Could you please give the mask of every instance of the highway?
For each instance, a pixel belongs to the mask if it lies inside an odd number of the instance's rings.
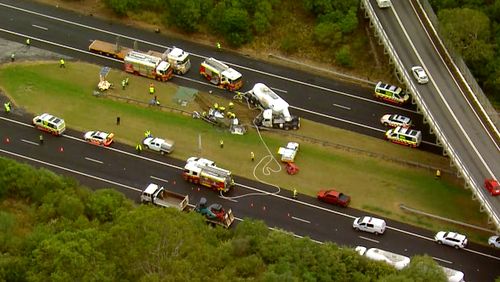
[[[490,132],[484,122],[475,111],[462,89],[457,85],[457,81],[445,64],[440,54],[428,34],[416,12],[418,8],[414,1],[395,1],[390,9],[378,9],[374,0],[372,5],[387,35],[395,48],[400,59],[408,72],[412,66],[421,65],[425,69],[430,79],[429,83],[421,86],[411,79],[446,139],[476,186],[482,188],[484,179],[489,178],[500,179],[500,148],[498,144],[498,135]],[[488,205],[492,208],[495,215],[496,228],[500,228],[500,198],[491,196],[483,187],[480,192]]]
[[[378,101],[373,98],[373,88],[358,86],[333,80],[309,73],[269,64],[230,52],[219,52],[195,43],[168,38],[117,24],[111,24],[92,17],[87,17],[30,2],[22,2],[2,0],[0,4],[0,36],[20,42],[27,36],[32,38],[32,45],[91,62],[121,69],[123,64],[106,58],[101,58],[88,52],[89,43],[95,39],[115,42],[118,34],[122,45],[132,47],[136,40],[141,50],[154,50],[162,52],[168,47],[175,46],[182,48],[192,54],[192,70],[185,76],[176,76],[171,82],[185,86],[194,87],[203,91],[212,90],[220,95],[228,97],[231,93],[218,90],[203,80],[196,71],[203,58],[213,56],[226,62],[242,73],[245,83],[243,90],[249,90],[257,82],[263,82],[271,87],[291,105],[294,113],[304,118],[383,139],[385,129],[380,123],[380,117],[387,113],[397,113],[409,116],[423,133],[424,141],[420,149],[441,154],[442,148],[436,144],[435,137],[430,133],[427,125],[423,124],[422,116],[412,106],[400,107]]]
[[[470,243],[466,249],[458,250],[436,244],[432,239],[434,234],[427,230],[388,220],[388,229],[384,235],[379,236],[357,232],[352,229],[353,218],[367,213],[350,208],[346,209],[330,206],[319,202],[314,198],[300,195],[298,200],[291,199],[290,191],[280,191],[275,187],[236,177],[236,186],[226,200],[211,190],[185,182],[181,177],[182,161],[147,152],[137,155],[132,148],[121,144],[113,144],[111,149],[88,144],[81,139],[82,133],[69,130],[61,137],[56,137],[45,134],[45,141],[43,145],[37,144],[39,132],[29,124],[31,116],[15,116],[2,113],[0,117],[0,156],[11,158],[73,177],[93,188],[111,187],[121,191],[133,200],[138,201],[141,189],[151,182],[158,183],[176,192],[189,195],[191,204],[195,204],[203,196],[211,202],[218,202],[231,209],[239,220],[246,218],[262,219],[268,226],[292,232],[299,236],[307,236],[319,242],[331,241],[341,245],[352,247],[359,245],[384,249],[408,256],[419,254],[430,254],[439,264],[465,272],[467,281],[493,281],[496,276],[500,275],[500,263],[499,250]]]
[[[111,186],[118,189],[133,199],[138,199],[139,190],[151,181],[170,186],[175,191],[189,194],[193,204],[203,195],[211,201],[217,201],[234,210],[236,216],[240,218],[250,217],[264,220],[269,226],[282,228],[301,236],[307,236],[319,241],[332,241],[341,245],[377,247],[410,256],[415,254],[428,253],[444,266],[464,271],[466,280],[477,281],[491,281],[500,274],[498,251],[473,244],[466,250],[459,251],[437,245],[430,240],[433,235],[428,231],[388,220],[390,228],[385,235],[378,237],[352,231],[352,216],[358,216],[362,212],[352,209],[337,209],[318,203],[312,198],[301,196],[299,201],[291,201],[288,192],[239,198],[236,202],[219,198],[214,193],[186,184],[180,177],[179,167],[183,162],[148,154],[137,157],[130,148],[117,144],[110,150],[82,143],[79,139],[80,133],[69,131],[64,138],[47,137],[45,146],[38,146],[36,142],[39,132],[27,126],[7,121],[3,115],[0,121],[1,155],[27,162],[75,177],[91,187]],[[121,64],[85,52],[91,40],[98,39],[114,42],[116,36],[108,31],[142,40],[139,45],[144,50],[153,49],[161,51],[167,46],[175,45],[193,53],[192,63],[195,69],[201,60],[200,56],[215,56],[229,62],[238,62],[234,67],[243,73],[246,83],[244,89],[248,89],[256,82],[263,82],[271,86],[292,105],[300,116],[328,124],[381,138],[384,131],[378,120],[382,114],[393,112],[411,116],[424,131],[425,142],[423,149],[436,152],[440,152],[428,127],[422,124],[422,116],[413,108],[400,108],[376,101],[372,97],[372,89],[354,86],[307,73],[268,64],[227,52],[218,53],[201,45],[172,39],[117,24],[110,24],[91,17],[87,17],[33,3],[1,0],[0,5],[0,36],[23,43],[25,34],[31,37],[34,46],[51,50],[83,60],[121,68]],[[277,189],[247,180],[237,178],[238,185],[231,196],[237,196],[253,192],[272,193]],[[214,89],[199,78],[196,71],[191,71],[187,77],[175,77],[173,83],[205,90]],[[436,86],[416,86],[436,99],[434,107],[447,109],[442,100],[431,88]],[[466,151],[467,161],[474,160],[474,150],[467,141],[455,140]],[[449,129],[460,139],[460,127],[448,120]],[[411,64],[419,59],[409,51],[405,63]],[[121,43],[132,47],[132,40],[122,37]],[[24,11],[8,7],[1,3],[23,7]],[[467,126],[477,126],[473,121],[464,121]],[[18,117],[24,123],[29,122],[29,117]],[[476,177],[483,171],[478,165]],[[480,135],[482,129],[472,127]],[[228,92],[217,92],[221,95],[228,95]],[[432,82],[436,79],[430,71]],[[40,15],[25,10],[37,11]],[[10,142],[4,142],[7,135]],[[460,110],[459,104],[453,104]]]

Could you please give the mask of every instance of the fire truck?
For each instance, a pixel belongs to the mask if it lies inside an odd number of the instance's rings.
[[[213,84],[218,86],[219,88],[226,89],[230,91],[234,91],[240,89],[243,84],[242,75],[237,71],[231,68],[227,65],[218,60],[212,58],[208,58],[201,63],[200,68],[200,74],[203,76]]]
[[[205,159],[199,158],[189,158],[186,163],[183,173],[183,177],[186,181],[202,185],[217,191],[221,191],[226,193],[234,186],[234,182],[231,172],[222,168],[217,167],[214,162]]]
[[[125,58],[133,52],[147,56],[152,56],[163,62],[167,62],[174,73],[181,74],[186,74],[191,66],[189,53],[177,47],[169,48],[163,53],[151,50],[147,52],[140,52],[120,45],[116,43],[115,44],[98,40],[94,40],[89,47],[89,51],[102,55],[125,61]],[[138,74],[150,77],[148,75],[139,72],[135,73]],[[144,59],[140,59],[140,61],[144,61]],[[166,71],[170,73],[170,70]]]
[[[124,65],[125,71],[131,73],[147,77],[161,81],[166,81],[170,79],[173,75],[173,71],[168,62],[164,61],[159,57],[157,57],[139,52],[134,51],[130,51],[124,58]]]

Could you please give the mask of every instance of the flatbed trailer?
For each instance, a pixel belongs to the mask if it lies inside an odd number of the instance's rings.
[[[94,40],[90,45],[89,47],[89,51],[95,53],[106,56],[122,60],[123,61],[125,57],[132,49],[107,42],[102,41],[98,40]]]

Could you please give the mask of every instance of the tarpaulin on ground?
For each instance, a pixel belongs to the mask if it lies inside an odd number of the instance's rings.
[[[173,101],[179,104],[184,106],[189,102],[193,101],[195,97],[198,93],[198,90],[191,88],[179,86],[175,96],[174,95]]]

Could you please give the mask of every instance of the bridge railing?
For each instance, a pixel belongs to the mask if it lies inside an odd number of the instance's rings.
[[[412,99],[424,116],[430,126],[431,130],[436,136],[438,140],[442,145],[446,154],[449,156],[452,163],[457,169],[465,182],[465,186],[471,189],[475,197],[479,200],[482,210],[484,210],[489,214],[490,218],[494,223],[497,229],[500,230],[500,219],[481,192],[482,188],[480,184],[476,183],[461,160],[459,156],[450,144],[432,115],[417,89],[415,87],[405,68],[379,20],[369,0],[361,0],[361,7],[364,11],[366,16],[370,21],[370,25],[374,30],[375,34],[379,37],[380,41],[384,46],[386,51],[389,56],[391,61],[394,65],[396,73],[401,82],[405,84],[412,95]]]

